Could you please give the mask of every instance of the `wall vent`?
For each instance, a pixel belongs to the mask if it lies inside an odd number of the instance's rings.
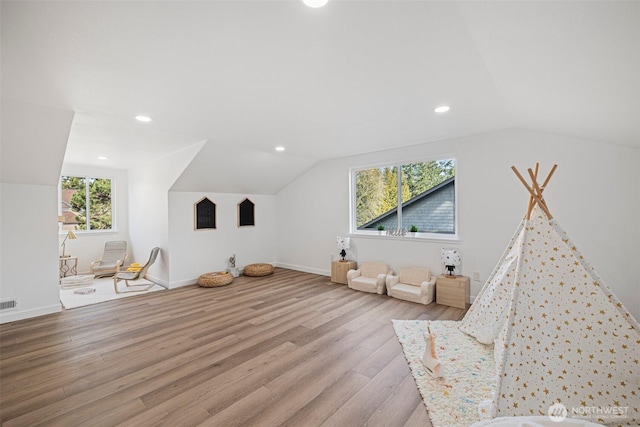
[[[11,298],[13,299],[1,300],[0,303],[0,311],[7,310],[9,310],[17,308],[18,304],[18,302],[17,298]]]

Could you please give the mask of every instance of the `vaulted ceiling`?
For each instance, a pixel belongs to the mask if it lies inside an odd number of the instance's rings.
[[[1,1],[2,97],[75,112],[65,156],[65,162],[123,168],[203,141],[207,142],[178,187],[200,191],[274,193],[316,162],[325,159],[510,128],[526,128],[640,148],[640,3],[636,1],[495,1],[366,1],[332,0],[322,9],[309,9],[299,1],[38,2]],[[444,104],[451,105],[451,112],[437,116],[432,108]],[[136,122],[134,116],[142,114],[154,119],[149,123]],[[273,150],[279,144],[287,149],[280,154]]]

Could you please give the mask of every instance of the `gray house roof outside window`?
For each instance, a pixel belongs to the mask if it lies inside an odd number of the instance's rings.
[[[455,234],[455,176],[449,179],[403,203],[402,207],[403,227],[409,229],[411,225],[415,225],[419,232],[450,234]],[[397,228],[397,214],[395,208],[357,228],[361,230],[376,229],[381,223],[387,229]]]

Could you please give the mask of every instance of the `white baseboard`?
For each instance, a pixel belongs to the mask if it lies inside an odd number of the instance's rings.
[[[279,267],[299,271],[326,276],[330,277],[331,275],[330,270],[325,270],[303,266],[284,263],[276,263],[275,266]]]
[[[146,279],[156,284],[168,289],[171,287],[169,283],[157,277],[148,274],[144,277],[146,277]],[[190,282],[188,283],[192,283],[194,282]]]
[[[331,275],[330,270],[325,270],[313,268],[308,267],[304,266],[282,263],[271,262],[270,264],[274,266],[298,271],[321,275],[330,277]],[[168,283],[155,277],[149,275],[147,279],[153,282],[168,289],[177,288],[194,284],[196,284],[198,280],[198,277]],[[244,269],[240,268],[240,273],[241,275]]]
[[[197,284],[198,280],[198,277],[196,277],[192,279],[189,279],[173,282],[167,285],[161,285],[169,289],[172,289],[186,286],[190,285]]]
[[[17,311],[13,310],[10,312],[0,314],[0,324],[5,323],[36,317],[60,312],[63,309],[60,303],[53,305],[26,310],[21,310]]]

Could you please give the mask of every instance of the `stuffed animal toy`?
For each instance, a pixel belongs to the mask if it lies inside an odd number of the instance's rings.
[[[421,360],[423,364],[432,377],[439,378],[444,377],[444,370],[441,362],[437,358],[435,341],[436,335],[431,332],[428,324],[427,328],[427,332],[423,333],[426,345],[425,351],[423,356]]]

